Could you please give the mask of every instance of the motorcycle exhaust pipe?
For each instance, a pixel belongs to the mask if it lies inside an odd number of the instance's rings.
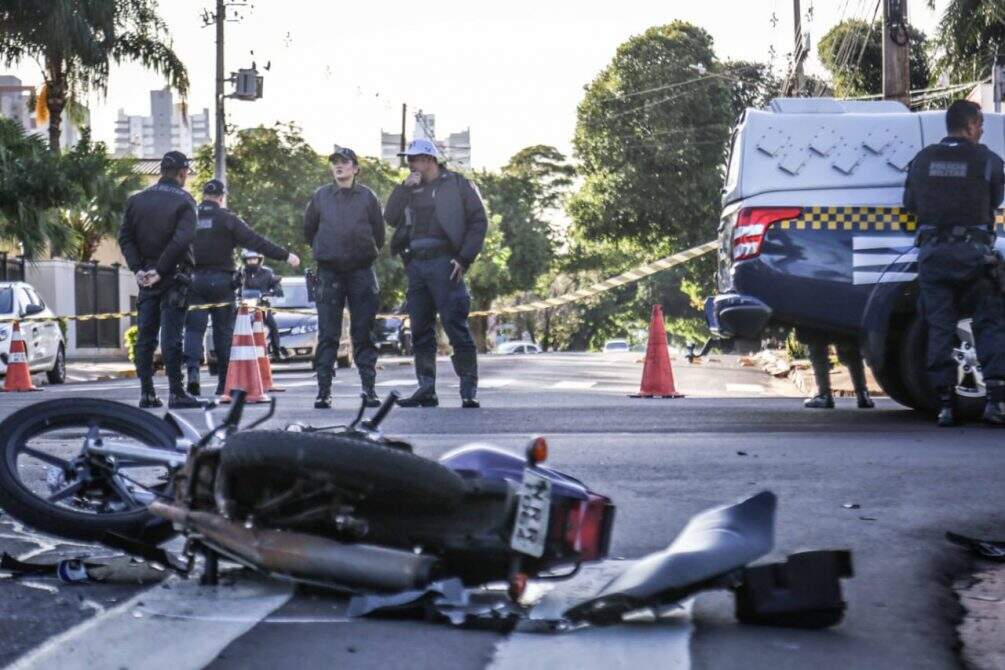
[[[155,501],[149,507],[150,512],[201,534],[208,545],[218,547],[220,551],[261,570],[312,581],[332,581],[345,586],[393,592],[425,588],[436,576],[438,561],[431,556],[367,544],[347,544],[309,534],[271,529],[250,529],[241,524],[208,512],[190,511],[180,507]]]

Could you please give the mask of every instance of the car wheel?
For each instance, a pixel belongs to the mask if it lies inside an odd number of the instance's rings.
[[[63,345],[59,345],[55,361],[52,368],[46,373],[49,384],[61,384],[65,383],[66,377],[66,371],[65,354]]]
[[[906,330],[901,351],[901,377],[904,385],[914,403],[914,408],[933,415],[938,409],[938,401],[934,389],[928,381],[926,365],[927,341],[928,337],[927,324],[921,316],[915,316]],[[957,341],[953,354],[958,370],[956,391],[958,409],[964,419],[974,419],[980,417],[986,402],[986,392],[974,345],[970,317],[959,321],[957,329]]]

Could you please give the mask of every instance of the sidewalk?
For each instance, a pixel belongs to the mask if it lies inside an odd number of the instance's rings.
[[[746,365],[760,366],[769,374],[778,378],[787,378],[804,396],[809,397],[816,393],[816,384],[810,362],[801,358],[790,362],[784,352],[769,350],[742,359]],[[854,388],[846,367],[840,364],[832,365],[830,376],[832,391],[835,397],[854,397]],[[869,394],[876,396],[886,396],[874,377],[871,370],[866,365],[866,378]]]
[[[134,365],[127,360],[103,361],[91,361],[82,360],[78,361],[67,361],[66,366],[67,382],[85,382],[135,378],[136,374]]]

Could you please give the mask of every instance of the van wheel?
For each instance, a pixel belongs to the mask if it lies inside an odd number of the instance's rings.
[[[913,401],[915,409],[931,414],[937,413],[938,403],[934,388],[929,384],[926,371],[927,325],[923,318],[916,315],[906,329],[901,350],[901,377],[905,388]],[[958,369],[956,392],[959,412],[964,419],[976,419],[981,416],[986,400],[986,390],[976,357],[970,318],[960,320],[957,329],[957,343],[954,349],[954,356]]]

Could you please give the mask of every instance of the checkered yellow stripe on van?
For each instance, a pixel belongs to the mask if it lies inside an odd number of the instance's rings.
[[[914,216],[902,208],[880,207],[813,207],[805,209],[799,218],[777,222],[774,227],[786,230],[826,230],[835,231],[839,230],[861,232],[916,232],[917,222]],[[1005,210],[999,209],[996,214],[996,226],[1005,232]]]

